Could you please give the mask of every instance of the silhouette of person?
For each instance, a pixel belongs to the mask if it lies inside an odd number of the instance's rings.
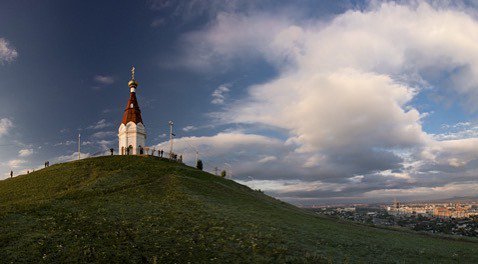
[[[114,153],[114,149],[112,148],[111,147],[110,152],[110,153],[112,157]]]
[[[13,176],[13,171],[11,169],[10,175],[12,179]]]

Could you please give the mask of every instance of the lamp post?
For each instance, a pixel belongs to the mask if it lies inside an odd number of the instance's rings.
[[[81,134],[78,134],[78,160],[82,159],[81,158]]]
[[[173,121],[169,121],[170,133],[170,151],[169,153],[170,159],[173,159],[173,136],[174,138],[173,129],[173,125],[174,125]]]

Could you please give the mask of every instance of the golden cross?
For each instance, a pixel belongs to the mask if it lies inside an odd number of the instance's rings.
[[[135,67],[133,65],[131,70],[132,76],[132,80],[134,80],[135,71]]]

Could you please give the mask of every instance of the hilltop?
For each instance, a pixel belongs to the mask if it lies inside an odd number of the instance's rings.
[[[162,263],[166,262],[185,263],[270,262],[277,263],[290,262],[295,263],[346,262],[350,263],[419,262],[447,263],[456,262],[478,263],[478,244],[476,240],[448,239],[410,232],[382,229],[320,217],[232,181],[215,176],[184,165],[152,157],[126,156],[108,156],[54,165],[45,169],[11,179],[0,181],[0,260],[5,263],[42,262]]]

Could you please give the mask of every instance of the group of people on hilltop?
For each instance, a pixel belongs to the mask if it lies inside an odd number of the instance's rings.
[[[179,155],[173,153],[170,158],[173,160],[177,161],[181,163],[182,163],[183,158],[182,155],[177,156]],[[158,156],[162,158],[163,156],[164,158],[164,151],[162,150],[158,150]],[[49,161],[45,161],[44,166],[46,168],[50,166],[50,162]],[[13,178],[14,173],[12,169],[10,172],[10,177]],[[110,149],[111,155],[113,155],[114,148],[113,150],[112,148]],[[31,171],[27,171],[27,175],[29,172]],[[154,155],[154,150],[152,154]]]
[[[172,153],[171,153],[169,158],[175,161],[177,161],[181,163],[183,162],[183,158],[182,155],[177,156],[179,155]],[[161,150],[157,150],[158,156],[158,157],[163,158],[165,153],[164,150],[160,149]],[[141,156],[144,152],[145,149],[147,154],[149,153],[149,148],[140,148],[140,154]],[[126,155],[130,155],[131,151],[131,147],[127,148],[126,149]],[[108,150],[110,151],[110,155],[113,156],[114,154],[114,150],[115,149],[111,148]],[[153,147],[151,154],[152,155],[154,156],[156,151]]]
[[[50,166],[50,162],[49,161],[45,161],[44,165],[45,167],[45,168]],[[10,178],[13,178],[14,173],[12,169],[10,172]],[[27,173],[28,174],[31,172],[28,170]],[[34,172],[35,170],[33,169],[32,171]]]

